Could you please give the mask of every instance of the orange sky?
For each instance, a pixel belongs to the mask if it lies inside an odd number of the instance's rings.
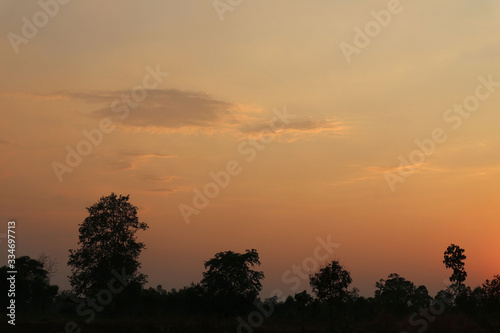
[[[138,237],[148,245],[140,259],[151,284],[178,288],[200,280],[204,262],[219,251],[258,249],[266,276],[262,296],[267,298],[275,287],[291,294],[290,285],[282,280],[283,274],[314,254],[318,237],[340,244],[331,256],[346,264],[363,295],[372,295],[375,282],[395,272],[435,293],[450,274],[441,262],[444,250],[452,242],[466,249],[469,286],[475,286],[500,273],[498,190],[500,183],[499,133],[500,113],[499,26],[500,4],[494,1],[473,2],[445,0],[438,3],[402,0],[396,8],[392,1],[351,2],[347,1],[245,1],[225,13],[208,1],[184,0],[139,2],[128,0],[71,2],[52,7],[53,15],[44,22],[39,3],[8,0],[0,4],[1,51],[0,104],[2,111],[0,142],[0,220],[15,219],[18,223],[18,255],[37,256],[42,250],[60,262],[54,282],[68,289],[67,249],[76,248],[78,224],[87,216],[85,208],[109,193],[130,194],[130,201],[139,207],[139,217],[151,227]],[[194,189],[202,189],[213,180],[209,174],[226,170],[229,161],[235,171],[226,187],[186,223],[178,207],[193,206]],[[433,153],[421,154],[412,175],[401,176],[400,156],[407,160],[418,147],[414,140],[429,142],[436,128],[447,138],[434,144]],[[89,151],[75,167],[67,166],[67,147]],[[478,101],[474,111],[458,113],[453,105],[473,102]],[[27,38],[25,23],[38,20],[37,32]],[[95,134],[96,145],[88,145],[83,131]],[[346,57],[340,45],[356,47],[358,51]],[[392,16],[389,23],[376,23],[385,12]],[[362,39],[357,32],[378,26]],[[275,131],[271,136],[258,136],[262,129]],[[386,178],[402,180],[390,185]],[[299,291],[309,284],[302,279]],[[278,119],[286,111],[291,118]]]

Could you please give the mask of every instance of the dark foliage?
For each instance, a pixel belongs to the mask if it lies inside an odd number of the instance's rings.
[[[120,272],[124,270],[129,277],[129,281],[133,287],[134,284],[143,285],[146,281],[146,276],[139,272],[140,265],[138,258],[141,252],[146,247],[143,243],[136,240],[135,233],[140,230],[146,230],[148,227],[146,223],[140,222],[137,216],[137,208],[128,202],[129,196],[118,196],[113,193],[107,197],[103,197],[95,204],[87,208],[89,215],[79,227],[79,242],[80,248],[76,250],[70,250],[68,265],[73,269],[69,280],[76,295],[92,296],[101,290],[108,288],[109,281],[114,278],[113,270]]]

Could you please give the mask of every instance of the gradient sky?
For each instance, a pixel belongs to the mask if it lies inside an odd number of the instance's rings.
[[[37,2],[8,0],[0,2],[0,103],[2,115],[0,141],[0,221],[17,220],[18,255],[36,256],[43,251],[59,260],[58,272],[51,281],[69,289],[68,249],[77,248],[78,226],[87,215],[85,208],[109,193],[130,194],[130,201],[139,207],[139,217],[151,227],[137,236],[148,246],[140,258],[150,285],[177,288],[202,280],[203,263],[219,251],[257,248],[266,276],[262,296],[267,298],[275,287],[292,294],[281,275],[314,254],[317,236],[340,244],[331,258],[340,260],[352,272],[353,284],[364,295],[373,295],[375,282],[395,272],[419,285],[424,283],[432,294],[445,287],[443,281],[450,275],[442,263],[443,252],[451,242],[466,248],[468,285],[475,286],[500,273],[500,211],[498,207],[500,180],[500,87],[454,130],[442,117],[446,110],[474,95],[480,76],[500,82],[500,3],[492,0],[401,1],[401,10],[348,64],[340,48],[342,42],[354,45],[355,27],[363,28],[374,18],[370,12],[386,9],[389,1],[312,0],[243,1],[220,19],[211,1],[187,0],[155,1],[70,1],[15,52],[7,34],[22,35],[23,16],[30,21],[41,9]],[[178,205],[192,204],[193,188],[201,189],[210,181],[209,173],[223,171],[230,160],[238,161],[243,171],[186,225]],[[67,145],[73,148],[107,116],[116,128],[60,182],[54,172],[52,162],[64,163]],[[397,173],[400,155],[407,158],[417,147],[414,141],[428,139],[435,128],[442,128],[448,137],[401,183],[392,192],[384,176],[389,170]],[[111,103],[144,82],[148,66],[170,74],[123,120],[111,108]],[[257,137],[259,130],[269,126],[274,110],[284,110],[295,116],[250,163],[238,150],[239,145]],[[298,292],[308,287],[308,281],[303,280]],[[5,254],[5,241],[0,246]]]

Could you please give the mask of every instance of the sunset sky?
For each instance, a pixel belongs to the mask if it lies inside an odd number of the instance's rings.
[[[329,259],[339,259],[352,274],[354,285],[366,296],[373,295],[375,282],[395,272],[419,285],[426,285],[433,297],[451,273],[443,268],[443,253],[452,242],[466,249],[467,284],[473,287],[500,273],[500,154],[500,3],[492,0],[384,1],[310,0],[243,1],[237,6],[215,7],[212,1],[187,0],[153,1],[110,0],[69,1],[49,8],[50,17],[37,1],[0,1],[0,102],[2,117],[0,124],[0,219],[6,233],[8,219],[17,221],[17,255],[36,257],[43,251],[60,262],[52,282],[69,289],[68,249],[77,249],[78,226],[88,214],[85,208],[111,193],[130,194],[130,202],[139,207],[139,218],[151,227],[137,236],[147,247],[139,259],[152,287],[161,283],[165,289],[179,288],[202,279],[203,263],[219,251],[257,249],[266,275],[261,296],[268,297],[274,288],[289,294],[310,288],[306,278],[295,291],[282,278],[283,274],[314,254],[319,237],[339,244]],[[209,174],[226,170],[228,163],[240,168],[224,189],[186,222],[179,207],[192,206],[196,190],[204,191],[205,185],[214,182]],[[92,150],[73,167],[67,165],[68,148]],[[416,141],[429,143],[436,129],[441,135],[431,152],[418,154]],[[84,133],[102,133],[102,143],[88,146]],[[453,107],[466,103],[476,111],[460,113]],[[412,164],[413,174],[401,167],[401,157]],[[347,44],[358,51],[347,56],[344,48]],[[73,170],[57,174],[54,165]],[[5,240],[0,237],[2,253],[6,253]],[[277,119],[286,112],[290,118]]]

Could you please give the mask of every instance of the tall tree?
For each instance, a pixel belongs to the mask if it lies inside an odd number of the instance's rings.
[[[465,253],[464,255],[465,250],[454,244],[451,244],[444,253],[444,258],[443,262],[447,268],[453,269],[453,272],[449,279],[453,284],[457,284],[458,287],[462,286],[463,282],[464,282],[467,276],[465,269],[465,264],[464,260],[466,259]]]
[[[264,272],[252,269],[256,266],[260,266],[260,262],[258,253],[255,249],[251,249],[242,254],[230,251],[220,252],[216,254],[213,258],[205,262],[204,265],[207,271],[203,273],[203,278],[201,282],[204,291],[211,300],[217,310],[227,313],[232,313],[244,311],[249,308],[256,299],[262,288],[261,281],[264,277]]]
[[[79,227],[79,242],[80,248],[76,250],[70,250],[68,265],[73,269],[70,278],[70,282],[76,294],[81,295],[93,295],[100,290],[106,288],[109,281],[114,277],[113,270],[121,274],[123,272],[128,275],[129,281],[132,285],[143,285],[146,281],[146,276],[139,272],[140,265],[138,258],[145,246],[142,242],[138,242],[135,235],[138,230],[146,230],[148,227],[146,223],[140,222],[137,216],[137,208],[129,202],[129,196],[116,195],[112,193],[106,197],[101,197],[97,203],[87,208],[89,215]]]
[[[333,305],[336,301],[338,303],[347,300],[349,296],[348,288],[352,281],[350,274],[337,260],[333,260],[330,264],[320,267],[319,272],[310,275],[310,284],[314,293],[315,293],[319,300],[328,302],[329,305],[330,319],[332,318],[333,309]]]

